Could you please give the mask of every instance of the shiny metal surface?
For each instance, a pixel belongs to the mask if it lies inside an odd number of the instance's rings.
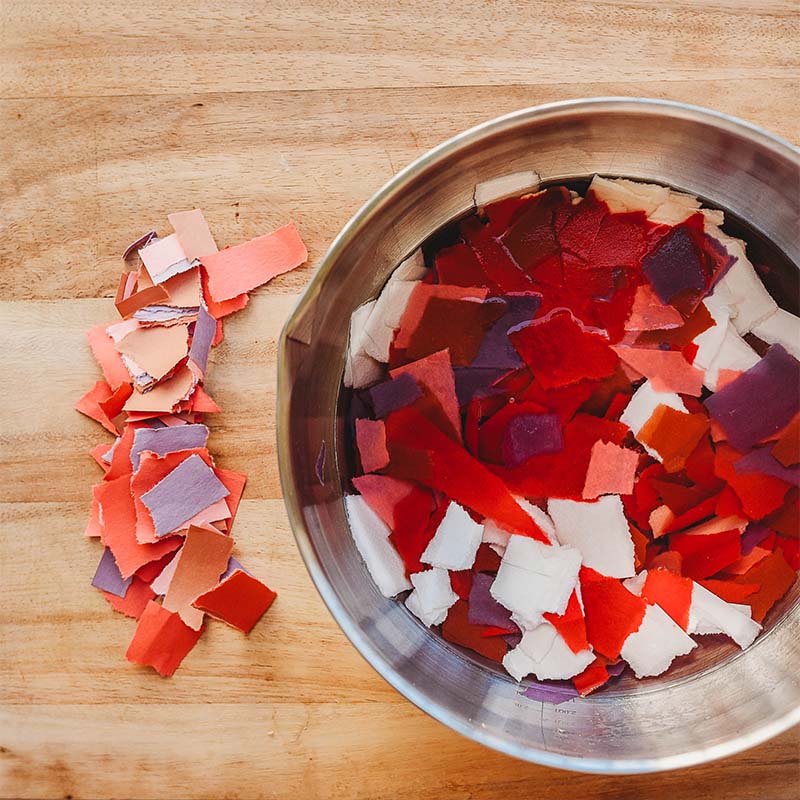
[[[554,707],[520,696],[518,684],[495,667],[431,634],[400,605],[379,595],[350,539],[340,496],[348,478],[340,392],[349,317],[354,308],[374,295],[398,262],[438,227],[471,208],[475,183],[521,170],[534,169],[543,183],[580,178],[597,173],[659,182],[694,193],[740,217],[784,252],[792,264],[800,265],[800,151],[739,120],[681,104],[622,97],[553,104],[520,111],[471,129],[431,151],[398,174],[364,205],[333,243],[280,338],[278,428],[280,470],[287,509],[300,551],[318,590],[347,636],[371,665],[402,694],[436,719],[474,740],[523,759],[579,771],[630,773],[677,768],[724,756],[759,743],[800,721],[800,603],[797,585],[768,620],[767,631],[745,654],[712,638],[665,680],[624,681],[610,692]],[[316,477],[315,467],[323,441],[326,452],[323,486]]]

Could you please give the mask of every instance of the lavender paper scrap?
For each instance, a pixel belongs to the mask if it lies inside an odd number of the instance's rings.
[[[523,696],[540,702],[554,705],[558,705],[578,697],[579,693],[571,683],[559,681],[550,683],[534,683],[529,686],[522,692]]]
[[[523,363],[519,355],[511,343],[508,334],[510,329],[532,320],[540,307],[541,297],[537,294],[529,295],[507,295],[500,298],[490,298],[485,302],[495,302],[504,301],[507,305],[506,311],[488,331],[474,360],[470,366],[474,367],[503,369],[507,371],[521,367]]]
[[[216,321],[209,313],[204,304],[200,304],[197,318],[194,329],[191,346],[189,352],[189,356],[200,368],[205,373],[207,366],[208,357],[213,339],[216,333],[217,325]]]
[[[234,572],[238,570],[252,576],[252,574],[235,558],[232,555],[229,559],[225,572],[220,576],[219,581],[220,583],[229,577]]]
[[[511,630],[517,627],[511,620],[511,612],[500,604],[490,593],[490,588],[495,580],[494,576],[483,573],[478,573],[474,575],[469,597],[468,612],[468,622],[473,625],[483,625],[502,628]]]
[[[202,459],[196,454],[191,456],[180,464],[150,490],[142,495],[141,499],[151,514],[156,535],[161,537],[175,530],[197,514],[229,494],[229,491]]]
[[[513,418],[508,424],[502,443],[502,453],[504,461],[508,467],[516,467],[536,455],[560,452],[563,448],[563,437],[560,420],[557,414],[521,414]]]
[[[505,369],[476,367],[457,367],[453,369],[456,395],[460,407],[467,405],[474,397],[479,395],[483,397],[500,391],[492,388],[496,382],[507,375],[509,371]]]
[[[771,454],[771,445],[763,447],[757,448],[736,461],[734,465],[736,472],[742,474],[757,473],[774,477],[795,486],[800,486],[800,465],[786,467]]]
[[[130,456],[132,466],[134,471],[138,470],[140,462],[140,454],[145,451],[150,451],[162,456],[168,453],[184,450],[204,447],[208,438],[209,430],[204,424],[186,424],[188,425],[168,426],[157,428],[144,428],[136,430]]]
[[[685,226],[678,226],[672,229],[642,261],[642,269],[649,282],[662,303],[667,304],[677,295],[688,289],[701,290],[705,288],[706,278],[698,252]]]
[[[105,548],[91,583],[92,586],[96,588],[122,598],[124,598],[133,579],[133,576],[123,579],[113,555],[110,549]]]
[[[772,534],[772,529],[762,522],[751,522],[742,535],[740,541],[741,556],[748,556],[753,550],[758,545]]]
[[[393,411],[411,404],[422,396],[422,391],[411,375],[407,373],[403,373],[396,378],[377,384],[369,390],[376,418],[384,418]]]
[[[741,452],[747,452],[760,442],[784,428],[800,409],[800,363],[779,344],[773,344],[758,363],[705,400],[705,405],[711,417],[719,423],[727,435],[729,442]]]

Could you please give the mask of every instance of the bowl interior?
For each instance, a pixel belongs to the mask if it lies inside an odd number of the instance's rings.
[[[749,236],[786,277],[786,297],[796,301],[796,271],[800,256],[796,232],[800,211],[800,159],[794,149],[744,124],[697,109],[651,101],[611,100],[562,104],[521,112],[474,129],[429,153],[390,182],[354,218],[335,241],[283,334],[279,394],[279,452],[286,503],[299,545],[317,587],[342,628],[365,657],[387,680],[428,713],[468,736],[519,757],[573,769],[630,772],[683,766],[744,748],[785,728],[800,716],[800,682],[791,666],[800,653],[798,585],[771,614],[764,634],[745,654],[721,638],[710,637],[664,677],[640,681],[624,677],[603,693],[557,706],[522,697],[518,684],[496,666],[433,635],[401,605],[382,597],[374,586],[350,538],[341,499],[350,477],[341,382],[350,313],[377,293],[397,263],[437,229],[472,208],[475,183],[521,170],[534,170],[543,184],[583,180],[596,173],[662,183],[695,194],[747,224]],[[323,451],[322,482],[316,477]]]

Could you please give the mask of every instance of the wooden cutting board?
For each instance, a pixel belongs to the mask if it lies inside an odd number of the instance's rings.
[[[744,118],[798,141],[798,14],[794,2],[651,2],[377,3],[357,0],[279,4],[100,0],[96,2],[5,0],[0,7],[0,358],[0,502],[0,797],[24,798],[143,797],[340,798],[795,798],[800,738],[795,730],[740,756],[683,772],[623,778],[575,775],[514,761],[469,742],[430,719],[390,689],[350,646],[322,605],[297,554],[281,501],[274,446],[276,340],[282,324],[330,240],[362,202],[397,170],[433,145],[475,123],[524,106],[576,96],[646,95],[700,103]],[[152,225],[165,230],[168,211],[202,206],[220,244],[240,242],[294,219],[309,245],[310,264],[257,292],[248,308],[226,324],[226,341],[213,353],[208,388],[224,410],[212,420],[211,447],[221,465],[251,475],[237,523],[237,554],[281,596],[249,638],[214,623],[171,681],[127,663],[123,656],[135,623],[113,613],[91,583],[99,548],[82,537],[92,484],[99,476],[86,451],[108,435],[71,409],[75,400],[98,376],[82,335],[89,326],[113,319],[120,250]]]

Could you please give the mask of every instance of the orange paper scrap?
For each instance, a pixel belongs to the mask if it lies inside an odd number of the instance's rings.
[[[171,676],[200,637],[203,629],[194,630],[185,624],[178,614],[169,611],[151,599],[140,618],[132,640],[126,653],[126,658],[133,663],[151,667],[164,677]]]
[[[237,246],[227,248],[217,253],[204,255],[201,260],[207,274],[209,294],[215,302],[229,301],[267,282],[278,275],[289,271],[303,264],[308,258],[307,250],[294,224],[290,223],[280,229]]]

